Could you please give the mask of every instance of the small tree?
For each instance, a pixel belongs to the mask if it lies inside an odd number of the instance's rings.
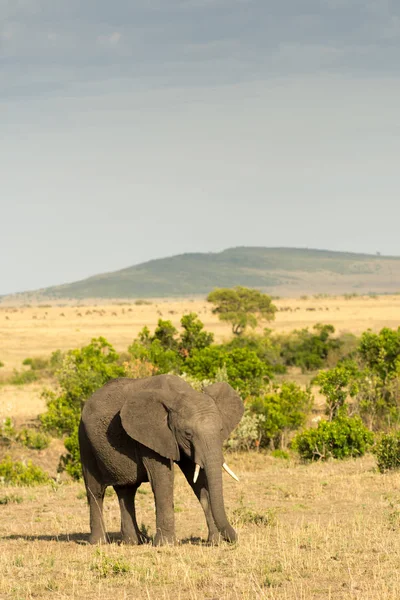
[[[400,372],[400,326],[396,331],[388,328],[383,328],[378,335],[369,330],[363,333],[358,350],[359,355],[364,364],[370,369],[378,374],[378,375],[384,383],[389,377],[397,376]]]
[[[295,382],[282,382],[281,386],[273,385],[270,392],[263,396],[254,399],[251,405],[251,409],[253,413],[264,415],[264,421],[262,427],[262,443],[269,446],[272,443],[275,448],[283,448],[286,442],[287,434],[300,428],[305,423],[307,416],[311,411],[313,400],[310,389],[302,390]]]
[[[182,356],[187,356],[191,354],[194,349],[201,350],[211,345],[214,339],[214,335],[204,330],[204,326],[198,317],[196,313],[190,313],[181,317],[181,323],[183,331],[180,337],[179,348]]]
[[[313,382],[320,386],[320,391],[326,398],[327,407],[326,412],[331,422],[337,416],[341,407],[343,407],[348,396],[354,396],[358,390],[357,379],[358,373],[357,366],[353,363],[345,363],[327,371],[322,371],[314,378]]]
[[[177,350],[177,342],[175,337],[178,332],[170,320],[165,320],[159,319],[157,326],[155,330],[153,340],[158,340],[163,348],[167,350]]]
[[[207,297],[207,301],[214,305],[212,312],[219,315],[220,319],[231,323],[233,333],[239,335],[243,333],[247,327],[255,328],[259,321],[268,321],[274,319],[276,308],[272,303],[271,297],[256,290],[238,286],[234,288],[219,288],[212,291]]]

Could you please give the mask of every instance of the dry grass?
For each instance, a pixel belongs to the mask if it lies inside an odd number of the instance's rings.
[[[400,598],[400,578],[398,567],[400,556],[400,474],[381,475],[375,472],[373,458],[306,466],[255,454],[231,456],[230,462],[241,477],[240,485],[226,479],[225,493],[228,512],[239,514],[236,526],[240,534],[239,544],[208,547],[200,540],[206,535],[204,518],[197,502],[180,473],[176,476],[175,497],[177,532],[182,545],[158,549],[150,546],[126,547],[114,543],[98,549],[87,545],[88,513],[82,485],[74,484],[26,489],[0,488],[0,498],[8,495],[15,500],[1,506],[0,541],[0,598],[15,599],[49,598],[122,599],[244,599],[265,598],[273,600],[341,599],[384,600]],[[138,497],[139,517],[154,533],[154,513],[152,496],[147,483]],[[119,512],[115,494],[106,499],[106,518],[109,531],[116,532],[119,528]],[[261,516],[261,525],[253,524],[254,514]]]
[[[155,327],[159,318],[170,319],[178,328],[182,314],[196,311],[208,331],[213,331],[218,342],[230,336],[230,327],[211,312],[211,306],[204,299],[156,300],[150,304],[137,306],[133,303],[63,306],[51,305],[28,307],[14,307],[0,306],[0,336],[1,360],[6,364],[2,371],[9,371],[20,366],[25,357],[49,355],[55,349],[65,350],[88,343],[92,337],[104,336],[120,351],[124,351],[142,328],[146,325],[151,329]],[[347,332],[358,334],[370,327],[375,331],[385,326],[398,328],[400,321],[400,295],[375,297],[358,297],[347,300],[342,296],[336,298],[282,299],[275,301],[279,311],[274,322],[267,325],[276,331],[289,331],[296,328],[311,327],[318,322],[333,323],[338,333]]]
[[[64,484],[34,488],[8,488],[0,485],[0,598],[17,600],[50,598],[121,599],[199,599],[342,600],[397,600],[400,596],[400,577],[398,569],[400,558],[400,474],[382,475],[375,471],[373,458],[307,466],[256,454],[232,455],[229,461],[242,480],[239,485],[226,478],[226,504],[240,534],[239,544],[208,547],[200,540],[207,534],[201,509],[179,472],[176,477],[175,498],[178,537],[183,541],[179,546],[158,549],[148,546],[130,548],[114,543],[97,549],[87,545],[88,513],[82,484]],[[171,319],[176,326],[184,312],[196,311],[207,328],[214,332],[218,341],[230,335],[229,327],[219,322],[205,301],[156,301],[149,305],[121,304],[94,306],[0,307],[0,345],[5,374],[20,366],[26,356],[45,356],[57,348],[65,350],[87,343],[92,337],[103,335],[119,350],[124,350],[144,325],[155,327],[158,318]],[[398,328],[400,317],[400,296],[375,298],[282,299],[275,302],[280,309],[271,328],[279,332],[310,326],[318,322],[332,323],[339,333],[347,331],[358,334],[369,327],[376,331],[385,326]],[[35,416],[45,408],[40,395],[43,383],[26,386],[0,386],[0,417],[11,416],[21,421]],[[54,440],[48,450],[39,453],[13,447],[10,452],[15,459],[32,458],[54,475],[62,448],[61,440]],[[139,518],[154,534],[154,504],[149,485],[138,496]],[[116,496],[107,497],[106,518],[109,531],[118,532],[119,512]]]
[[[150,304],[136,305],[131,302],[114,304],[50,305],[26,307],[20,306],[0,306],[0,359],[5,365],[0,370],[0,377],[7,378],[15,368],[20,369],[23,359],[34,356],[48,356],[56,349],[66,350],[86,344],[94,337],[104,336],[120,351],[125,351],[133,339],[144,326],[154,329],[159,318],[170,319],[177,328],[184,313],[196,312],[205,325],[206,329],[213,332],[217,341],[229,338],[231,334],[229,325],[221,322],[212,314],[210,305],[203,299],[186,299],[182,300],[154,300]],[[332,323],[338,333],[348,332],[359,334],[369,328],[378,331],[384,326],[396,328],[400,325],[400,295],[375,297],[363,296],[348,299],[342,297],[295,299],[282,299],[275,301],[278,308],[275,321],[267,325],[276,332],[311,327],[317,323]],[[40,395],[43,383],[23,387],[11,386],[0,386],[0,419],[7,416],[22,417],[34,417],[45,409],[45,404]],[[304,383],[309,376],[290,376],[300,383]]]

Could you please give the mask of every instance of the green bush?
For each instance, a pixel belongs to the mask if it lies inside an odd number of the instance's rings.
[[[385,327],[378,335],[369,331],[363,333],[358,349],[358,357],[360,365],[360,370],[358,378],[358,391],[356,397],[357,410],[367,424],[375,430],[389,430],[400,423],[400,327],[396,331]]]
[[[23,385],[28,384],[34,382],[38,380],[38,376],[36,372],[32,370],[22,371],[18,371],[14,369],[13,375],[10,379],[10,383],[13,385]]]
[[[231,341],[223,346],[229,351],[236,348],[245,348],[255,352],[259,359],[268,366],[272,373],[285,373],[287,370],[285,365],[281,356],[281,348],[279,344],[272,335],[272,330],[268,329],[264,329],[264,334],[261,335],[253,333],[233,337]]]
[[[24,485],[28,486],[49,483],[51,479],[48,474],[43,471],[39,466],[35,466],[30,460],[25,464],[21,462],[12,460],[10,456],[6,456],[0,463],[0,482],[10,485]]]
[[[374,449],[374,453],[376,456],[378,469],[382,474],[386,471],[400,468],[400,431],[382,434],[376,443]]]
[[[272,376],[271,369],[264,363],[260,360],[255,352],[246,348],[236,348],[230,351],[223,346],[212,345],[201,350],[194,349],[191,355],[186,360],[183,368],[187,373],[200,380],[207,379],[215,380],[218,370],[225,367],[229,383],[244,396],[259,393],[261,388],[264,384]]]
[[[2,443],[9,444],[12,442],[18,442],[31,449],[41,450],[47,448],[50,443],[50,438],[45,434],[37,430],[24,428],[19,431],[16,430],[12,420],[10,418],[6,418],[0,428],[0,439]]]
[[[0,441],[4,444],[8,445],[15,440],[16,435],[16,431],[13,422],[10,417],[6,417],[0,427]]]
[[[77,425],[71,434],[64,442],[64,444],[68,452],[66,455],[61,457],[59,467],[59,472],[65,470],[74,480],[78,480],[82,478],[82,470],[80,460],[80,455],[78,433],[78,427]]]
[[[190,313],[183,316],[181,320],[181,325],[183,330],[180,336],[179,345],[179,351],[182,356],[185,357],[192,354],[194,349],[201,350],[211,345],[214,340],[214,334],[204,331],[204,326],[195,313]]]
[[[16,435],[16,440],[29,449],[40,450],[46,449],[50,443],[50,437],[43,433],[30,429],[24,428]]]
[[[21,363],[25,366],[30,366],[33,371],[46,369],[49,366],[50,362],[49,360],[41,357],[36,357],[34,358],[27,358]]]
[[[72,432],[80,416],[81,406],[77,399],[71,399],[64,392],[58,393],[47,389],[42,392],[42,396],[45,400],[47,405],[47,411],[39,416],[42,426],[44,430],[60,437],[65,434]]]
[[[61,368],[57,372],[57,378],[60,389],[59,393],[47,390],[43,394],[47,402],[47,412],[39,416],[45,430],[59,434],[71,434],[79,420],[81,409],[86,399],[109,380],[126,375],[124,367],[118,363],[119,356],[111,345],[103,337],[92,340],[90,344],[80,349],[72,350],[65,355]]]
[[[133,360],[139,360],[144,363],[150,363],[154,365],[158,374],[175,372],[179,373],[182,360],[177,350],[169,349],[164,347],[159,339],[152,339],[147,342],[136,340],[129,346],[128,350]]]
[[[345,404],[348,396],[352,397],[356,395],[358,391],[358,386],[357,381],[359,373],[357,366],[352,360],[338,365],[334,368],[327,371],[320,371],[317,376],[313,379],[313,383],[319,385],[321,393],[326,397],[326,413],[330,420],[334,419]]]
[[[364,364],[370,369],[379,375],[382,381],[384,381],[391,376],[400,374],[400,326],[396,331],[388,328],[383,328],[378,335],[368,330],[362,334],[359,347],[358,352]]]
[[[307,461],[326,460],[330,458],[345,459],[343,458],[362,456],[371,447],[374,438],[373,433],[365,427],[360,417],[350,417],[344,414],[339,414],[337,418],[331,421],[320,420],[317,428],[308,429],[296,435],[292,443],[292,448],[297,451],[302,459]]]
[[[400,425],[400,376],[390,375],[383,380],[376,372],[368,368],[359,372],[357,383],[357,392],[355,396],[355,408],[360,415],[367,426],[374,431],[385,430],[390,430],[394,427]]]
[[[261,446],[269,446],[272,444],[275,448],[285,446],[287,433],[298,429],[305,423],[306,419],[312,408],[313,398],[309,389],[303,390],[295,382],[283,382],[281,386],[273,385],[271,392],[261,397],[255,398],[250,405],[253,412],[265,416],[262,427]]]
[[[47,431],[62,435],[66,434],[70,436],[64,441],[68,454],[60,459],[60,467],[65,468],[73,476],[80,472],[80,464],[77,431],[82,407],[85,401],[95,391],[111,379],[125,376],[126,372],[124,366],[119,363],[119,356],[105,338],[101,337],[96,339],[92,339],[91,343],[83,348],[69,351],[63,359],[62,366],[57,372],[57,377],[60,390],[58,393],[45,389],[44,396],[47,402],[47,412],[39,416],[43,427]]]
[[[310,332],[307,328],[300,330],[295,330],[289,334],[281,334],[275,337],[276,342],[280,344],[281,350],[281,356],[286,366],[296,366],[301,368],[302,372],[310,371],[322,368],[325,364],[330,353],[338,351],[342,344],[341,340],[330,336],[336,331],[333,326],[329,324],[316,324],[313,328],[315,333]]]
[[[4,364],[1,360],[0,362],[0,368],[5,366],[4,365]]]
[[[147,327],[144,327],[138,336],[129,347],[128,351],[133,359],[152,363],[156,368],[158,373],[180,373],[185,360],[195,349],[201,350],[211,345],[213,338],[213,334],[204,331],[204,326],[195,313],[191,313],[183,316],[181,320],[182,332],[179,337],[177,330],[170,321],[159,319],[158,323],[153,336]]]
[[[265,419],[264,415],[252,413],[247,407],[243,416],[237,427],[233,431],[225,444],[226,449],[237,451],[243,450],[248,451],[251,449],[258,449],[262,435],[263,427]]]

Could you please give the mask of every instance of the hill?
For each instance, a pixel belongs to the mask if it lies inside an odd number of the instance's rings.
[[[64,299],[112,298],[175,297],[205,295],[213,288],[240,285],[257,288],[274,295],[289,296],[304,293],[392,293],[400,290],[400,257],[386,257],[372,255],[305,249],[249,247],[236,247],[217,253],[189,253],[150,261],[114,272],[101,274],[79,281],[16,295],[12,298]]]

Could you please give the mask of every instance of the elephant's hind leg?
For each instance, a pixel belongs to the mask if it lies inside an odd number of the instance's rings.
[[[136,492],[139,486],[135,485],[130,486],[113,486],[118,496],[121,515],[121,527],[122,541],[127,544],[139,544],[147,542],[148,538],[139,529],[136,518],[135,503],[135,498]]]
[[[106,531],[103,518],[103,504],[105,491],[105,487],[91,477],[89,475],[85,480],[90,513],[90,527],[91,533],[89,539],[89,543],[93,544],[106,543],[109,541]]]
[[[107,536],[103,519],[103,503],[106,486],[101,481],[101,475],[89,444],[81,426],[79,431],[80,441],[80,448],[82,467],[90,513],[90,532],[89,543],[94,544],[109,542]]]

